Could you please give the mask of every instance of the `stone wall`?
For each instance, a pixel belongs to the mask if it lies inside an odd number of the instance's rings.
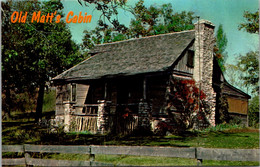
[[[195,50],[194,73],[193,77],[197,84],[206,95],[206,101],[208,105],[208,109],[209,109],[211,113],[208,118],[209,122],[212,126],[215,126],[215,116],[216,98],[216,94],[213,89],[213,83],[212,85],[213,79],[213,51],[215,42],[214,33],[214,26],[211,22],[204,20],[200,20],[199,22],[195,24]]]
[[[138,127],[145,130],[149,130],[151,129],[150,118],[151,107],[149,105],[145,100],[141,99],[139,103],[138,110],[138,116],[139,118],[138,123]]]
[[[99,100],[98,103],[98,110],[97,125],[97,129],[98,133],[104,134],[105,132],[107,121],[106,113],[105,108],[105,100]]]

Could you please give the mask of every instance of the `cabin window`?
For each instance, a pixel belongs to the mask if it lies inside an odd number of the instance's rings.
[[[194,68],[194,51],[192,50],[188,50],[187,57],[187,66],[191,68]]]
[[[71,93],[71,99],[72,101],[76,101],[76,84],[74,83],[70,86],[72,86]]]

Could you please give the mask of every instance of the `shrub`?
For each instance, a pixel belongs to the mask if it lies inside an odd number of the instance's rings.
[[[224,131],[234,129],[240,129],[245,128],[241,125],[237,124],[232,124],[222,123],[224,124],[220,124],[213,127],[209,127],[203,130],[200,131],[203,132],[211,132]]]
[[[168,88],[167,99],[167,109],[168,114],[181,129],[189,129],[194,128],[195,125],[198,126],[198,124],[206,124],[208,123],[207,116],[209,116],[210,112],[208,109],[209,108],[207,102],[205,101],[206,95],[203,91],[202,91],[196,86],[196,82],[193,80],[180,80],[171,78],[170,84]]]
[[[257,127],[257,126],[259,123],[259,96],[256,96],[252,98],[249,104],[249,114],[248,112],[249,120],[249,126],[253,127]]]

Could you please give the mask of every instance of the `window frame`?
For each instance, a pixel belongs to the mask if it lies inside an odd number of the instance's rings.
[[[187,60],[186,65],[190,68],[194,68],[194,66],[195,60],[194,62],[195,56],[195,51],[193,50],[188,50],[187,53]]]
[[[72,102],[76,102],[77,100],[77,84],[75,83],[71,83],[71,100]]]

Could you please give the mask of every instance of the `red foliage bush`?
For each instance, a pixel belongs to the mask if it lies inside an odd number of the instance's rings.
[[[179,117],[175,117],[175,122],[179,123],[182,126],[187,129],[192,128],[195,122],[199,120],[206,120],[206,116],[208,113],[205,102],[206,94],[198,88],[195,81],[191,79],[189,80],[182,80],[172,79],[169,86],[168,99],[168,109],[167,107],[168,113],[173,112],[178,113]],[[174,108],[174,111],[172,111],[172,108]]]

